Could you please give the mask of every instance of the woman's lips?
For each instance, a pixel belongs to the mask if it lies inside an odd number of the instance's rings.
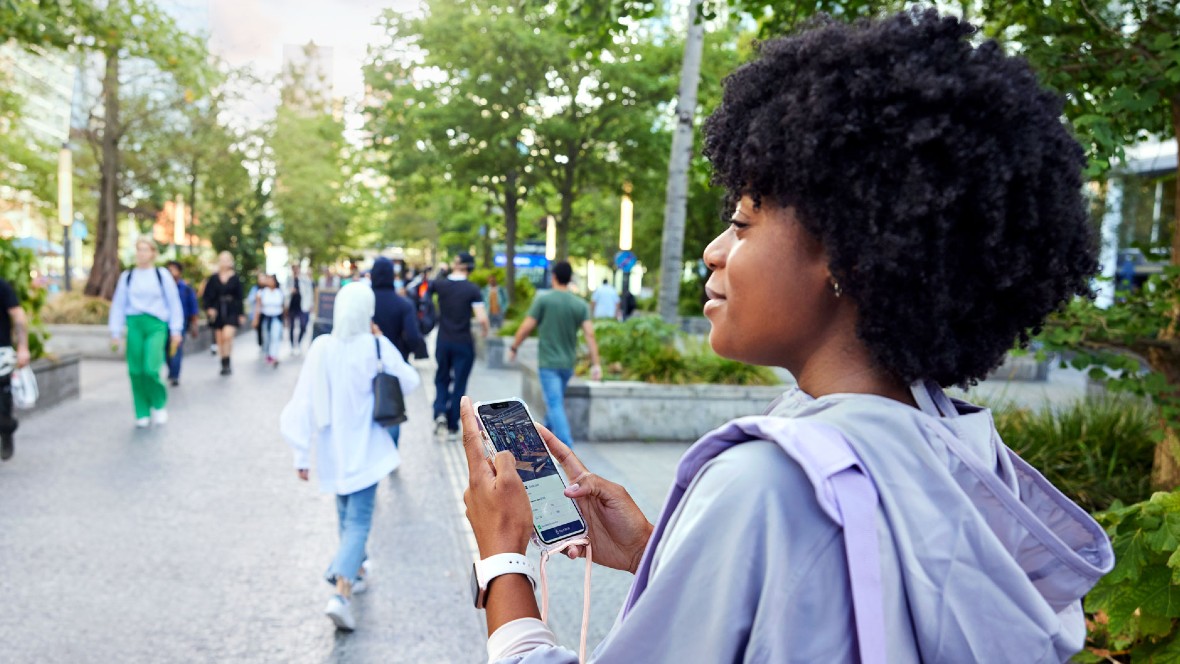
[[[706,294],[709,300],[726,300],[725,295],[714,290],[708,286],[705,287]]]

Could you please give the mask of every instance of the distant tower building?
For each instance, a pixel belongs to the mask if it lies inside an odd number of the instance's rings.
[[[332,112],[333,86],[333,48],[317,45],[312,41],[305,45],[283,45],[282,93],[282,102],[308,111]]]

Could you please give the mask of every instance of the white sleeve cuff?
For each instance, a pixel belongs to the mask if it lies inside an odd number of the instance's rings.
[[[505,658],[522,656],[540,647],[557,645],[555,636],[545,623],[535,618],[522,618],[507,623],[498,628],[488,639],[487,646],[489,662],[494,662]]]

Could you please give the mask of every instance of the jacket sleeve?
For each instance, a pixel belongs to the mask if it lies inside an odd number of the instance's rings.
[[[204,309],[217,309],[218,288],[215,282],[215,277],[211,277],[206,281],[202,294],[202,304]]]
[[[383,370],[387,373],[391,374],[398,378],[403,394],[408,394],[418,387],[421,381],[420,377],[416,369],[407,363],[400,352],[383,334],[375,338],[381,349],[381,359]]]
[[[124,329],[126,316],[125,303],[127,298],[126,291],[126,278],[122,272],[116,282],[116,289],[109,309],[108,324],[110,334],[113,339],[117,339],[121,337]]]
[[[417,348],[422,341],[422,335],[419,326],[415,308],[413,307],[411,302],[411,306],[404,307],[402,326],[402,336],[405,347],[411,350]]]
[[[323,344],[313,343],[303,363],[294,393],[280,415],[280,433],[294,453],[294,469],[306,469],[310,467],[311,445],[319,431],[315,415],[316,384],[327,380],[321,371],[321,357],[323,353]]]
[[[171,334],[178,335],[183,334],[185,326],[185,318],[179,289],[176,281],[172,279],[170,274],[160,273],[165,294],[165,304],[168,308],[168,324]],[[155,268],[160,271],[164,268]]]

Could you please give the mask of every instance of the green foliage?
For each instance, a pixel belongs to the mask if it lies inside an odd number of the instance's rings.
[[[1140,400],[1107,398],[1082,400],[1060,409],[1033,409],[1016,406],[1002,406],[993,411],[996,427],[1002,440],[1021,457],[1039,470],[1056,486],[1087,511],[1105,510],[1115,503],[1128,504],[1145,499],[1151,493],[1149,484],[1156,430],[1152,409]]]
[[[1176,628],[1180,615],[1180,520],[1180,493],[1155,493],[1148,501],[1124,507],[1119,506],[1095,515],[1111,539],[1116,561],[1114,570],[1101,579],[1084,600],[1089,631],[1087,650],[1075,660],[1081,662],[1123,661],[1144,662],[1174,662],[1180,660],[1180,631]]]
[[[0,279],[4,279],[12,286],[29,322],[29,348],[31,356],[35,359],[44,355],[45,345],[48,335],[42,323],[41,312],[47,297],[45,290],[34,286],[31,277],[35,259],[33,253],[26,249],[19,249],[8,239],[0,238]]]
[[[279,233],[294,256],[308,258],[313,265],[322,265],[340,256],[348,241],[349,221],[342,195],[345,183],[343,122],[329,112],[290,106],[280,106],[270,143],[275,167],[275,182],[272,198],[279,222]]]
[[[703,343],[687,338],[675,327],[654,316],[636,316],[622,323],[606,320],[595,320],[595,334],[606,378],[670,384],[704,383],[738,385],[773,385],[779,382],[768,368],[748,365],[719,357]]]

